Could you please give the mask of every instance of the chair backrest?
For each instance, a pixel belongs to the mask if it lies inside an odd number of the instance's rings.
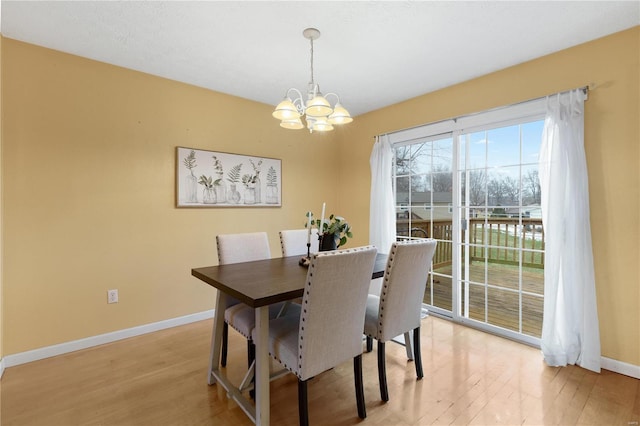
[[[423,298],[430,268],[437,242],[433,239],[421,239],[393,243],[390,251],[380,294],[380,300],[378,328],[378,340],[387,341],[394,337],[414,329],[420,325],[420,317]]]
[[[368,291],[377,251],[373,245],[348,249],[316,253],[312,255],[305,285],[299,326],[298,349],[298,374],[301,379],[305,380],[331,368],[356,356],[362,354],[362,336]]]
[[[297,229],[295,230],[283,230],[279,232],[283,258],[284,257],[293,256],[306,256],[307,252],[308,229]],[[318,231],[314,228],[311,233],[310,244],[311,242],[310,253],[317,253],[319,249]]]
[[[228,264],[259,260],[263,260],[271,258],[270,250],[267,233],[265,232],[257,232],[253,233],[225,234],[215,236],[216,240],[219,264]]]

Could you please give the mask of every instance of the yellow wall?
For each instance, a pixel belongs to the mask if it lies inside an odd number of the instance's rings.
[[[215,234],[268,230],[273,257],[281,256],[277,230],[304,227],[306,210],[320,211],[322,201],[326,201],[328,211],[334,211],[338,164],[334,162],[335,136],[283,130],[271,116],[272,107],[4,38],[3,45],[3,109],[4,259],[4,355],[12,354],[214,308],[214,290],[190,275],[190,268],[216,264]],[[283,159],[283,208],[229,208],[175,209],[175,146],[182,146]],[[113,288],[119,289],[120,303],[107,305],[106,291]]]
[[[588,165],[591,209],[591,221],[601,339],[602,356],[640,366],[640,269],[639,237],[640,233],[640,129],[639,125],[640,109],[640,26],[623,32],[541,58],[357,117],[348,134],[341,135],[341,155],[340,180],[354,184],[341,192],[339,201],[341,213],[363,228],[368,222],[370,172],[369,159],[375,135],[510,104],[585,85],[595,83],[585,107],[585,146]],[[362,232],[355,237],[354,244],[367,243],[368,233]],[[427,70],[423,78],[430,78]]]
[[[585,143],[589,170],[596,279],[603,356],[640,366],[640,315],[639,311],[640,253],[638,248],[640,180],[639,76],[640,28],[636,28],[357,117],[353,124],[328,135],[283,131],[270,116],[272,107],[6,39],[2,46],[3,109],[2,146],[4,269],[4,329],[3,354],[11,354],[213,308],[214,291],[190,276],[191,267],[216,264],[214,237],[217,233],[265,230],[270,234],[272,256],[279,256],[278,229],[302,226],[306,209],[318,210],[323,200],[331,211],[347,217],[354,227],[352,246],[368,243],[370,174],[369,159],[374,135],[534,98],[595,82],[586,105]],[[283,162],[283,207],[278,209],[174,209],[175,145],[281,158]],[[120,304],[106,305],[106,289],[120,289]]]

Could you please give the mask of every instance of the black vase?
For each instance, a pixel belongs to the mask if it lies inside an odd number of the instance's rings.
[[[329,251],[336,250],[337,248],[336,242],[333,234],[323,234],[320,238],[319,247],[319,251]]]

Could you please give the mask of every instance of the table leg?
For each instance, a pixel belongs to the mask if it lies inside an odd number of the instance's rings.
[[[208,374],[208,384],[211,385],[215,384],[216,380],[213,374],[214,370],[218,370],[220,360],[222,337],[222,331],[224,323],[224,313],[227,302],[227,295],[219,289],[217,292],[212,333]]]
[[[404,334],[405,346],[407,357],[410,361],[414,359],[414,354],[412,349],[413,347],[413,337],[412,333],[408,332],[407,332],[405,333]]]
[[[268,344],[269,328],[269,306],[261,307],[255,309],[255,326],[256,334],[255,338],[256,354],[255,362],[256,370],[255,388],[256,390],[256,417],[255,421],[256,425],[268,426],[270,415],[270,402],[269,387],[270,381]]]

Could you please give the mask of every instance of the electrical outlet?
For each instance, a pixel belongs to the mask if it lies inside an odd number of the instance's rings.
[[[114,303],[118,303],[118,290],[116,289],[111,289],[113,290],[108,290],[108,303],[110,304]]]

